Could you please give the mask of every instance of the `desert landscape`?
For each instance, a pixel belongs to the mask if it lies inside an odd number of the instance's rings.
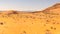
[[[0,11],[0,34],[60,34],[60,3],[57,3],[52,6],[45,9],[46,10],[32,12],[25,12],[23,11],[24,12],[20,11],[16,11],[12,10],[8,11]]]

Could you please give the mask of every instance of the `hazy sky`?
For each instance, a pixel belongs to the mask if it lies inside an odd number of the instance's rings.
[[[24,10],[22,11],[31,10],[40,10],[48,7],[58,2],[60,2],[60,0],[0,0],[0,10]]]

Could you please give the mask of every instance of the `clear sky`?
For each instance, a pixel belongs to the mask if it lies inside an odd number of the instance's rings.
[[[50,6],[58,2],[60,2],[60,0],[0,0],[0,10],[21,10],[25,11],[32,10],[41,10]]]

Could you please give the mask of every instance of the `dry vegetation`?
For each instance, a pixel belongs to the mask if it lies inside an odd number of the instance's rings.
[[[60,34],[60,3],[58,3],[53,6],[46,9],[42,11],[32,12],[25,12],[11,11],[6,11],[0,12],[0,34]]]

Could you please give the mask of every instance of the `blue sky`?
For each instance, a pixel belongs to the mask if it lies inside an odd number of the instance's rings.
[[[58,2],[60,2],[60,0],[0,0],[0,10],[21,10],[26,11],[30,10],[28,11],[33,10],[41,10],[46,8]]]

